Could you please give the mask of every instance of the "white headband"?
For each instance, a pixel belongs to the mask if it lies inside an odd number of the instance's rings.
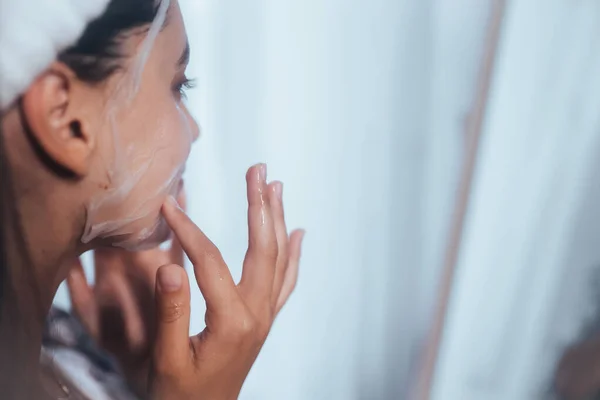
[[[83,33],[88,23],[102,14],[110,0],[0,0],[0,110],[7,108],[17,97],[24,93],[37,76],[54,61],[59,53],[75,43]]]

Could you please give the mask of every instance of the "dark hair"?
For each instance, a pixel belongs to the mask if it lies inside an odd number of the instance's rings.
[[[160,0],[111,0],[103,14],[89,24],[79,40],[71,47],[59,54],[58,59],[72,69],[80,80],[91,83],[100,83],[123,67],[123,62],[127,55],[124,50],[123,41],[134,33],[146,30],[155,18],[160,4]],[[0,320],[16,317],[12,315],[2,315],[8,299],[13,292],[11,271],[23,271],[30,275],[31,268],[27,243],[17,211],[11,180],[9,163],[6,157],[7,152],[4,137],[0,129],[0,183],[2,187],[0,196]],[[29,318],[35,318],[39,316],[23,316]],[[18,315],[18,307],[14,310]],[[38,288],[32,287],[33,292]]]
[[[83,35],[76,44],[59,55],[58,59],[70,67],[81,80],[92,83],[97,83],[103,81],[122,67],[122,59],[128,55],[123,53],[122,42],[135,30],[147,28],[152,23],[156,16],[160,2],[155,0],[111,0],[103,15],[89,24]]]

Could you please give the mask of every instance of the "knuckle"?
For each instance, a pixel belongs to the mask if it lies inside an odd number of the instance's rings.
[[[204,250],[201,255],[201,257],[202,261],[206,264],[220,264],[222,259],[222,256],[219,250],[215,247],[213,248]]]
[[[186,304],[182,302],[171,301],[166,304],[162,307],[161,320],[166,323],[172,323],[177,321],[184,316],[187,308]]]
[[[247,313],[236,316],[237,318],[231,320],[228,329],[231,337],[236,341],[244,341],[248,337],[252,335],[256,328],[256,321],[252,316]]]
[[[225,336],[228,342],[245,347],[254,347],[262,345],[266,339],[270,330],[269,325],[260,321],[248,313],[240,314],[236,317],[231,319],[228,324],[224,328]]]
[[[271,324],[273,312],[272,308],[270,307],[266,307],[260,318],[254,319],[254,322],[250,331],[246,332],[246,337],[254,343],[260,344],[262,345],[265,341],[270,331]]]
[[[246,317],[240,325],[237,333],[239,337],[243,340],[254,336],[258,326],[256,322],[253,318],[249,317]]]
[[[264,245],[263,250],[263,252],[266,258],[272,261],[278,260],[277,259],[279,255],[279,249],[276,241],[274,240],[270,240]]]
[[[253,333],[253,337],[254,341],[261,345],[265,342],[269,334],[270,330],[270,325],[266,323],[260,323],[262,324],[258,324]]]
[[[203,245],[197,247],[194,251],[188,253],[190,260],[194,266],[205,264],[221,263],[223,259],[220,251],[210,240],[206,239],[198,242]]]

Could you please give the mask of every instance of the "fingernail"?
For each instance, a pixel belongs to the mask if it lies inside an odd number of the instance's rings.
[[[260,166],[258,167],[259,171],[259,182],[266,182],[267,174],[267,168],[266,164],[263,163],[258,165]]]
[[[159,269],[157,278],[160,290],[164,293],[172,293],[177,291],[181,288],[182,284],[182,280],[180,268],[175,266],[166,266]]]
[[[283,185],[281,182],[277,182],[274,186],[274,190],[280,202],[281,200],[282,202]]]

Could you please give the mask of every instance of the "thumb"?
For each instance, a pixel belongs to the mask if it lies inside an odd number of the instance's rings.
[[[154,349],[154,368],[159,375],[173,376],[185,371],[191,361],[189,336],[190,316],[190,290],[187,274],[183,268],[174,264],[160,267],[157,272],[156,291],[157,332]]]

